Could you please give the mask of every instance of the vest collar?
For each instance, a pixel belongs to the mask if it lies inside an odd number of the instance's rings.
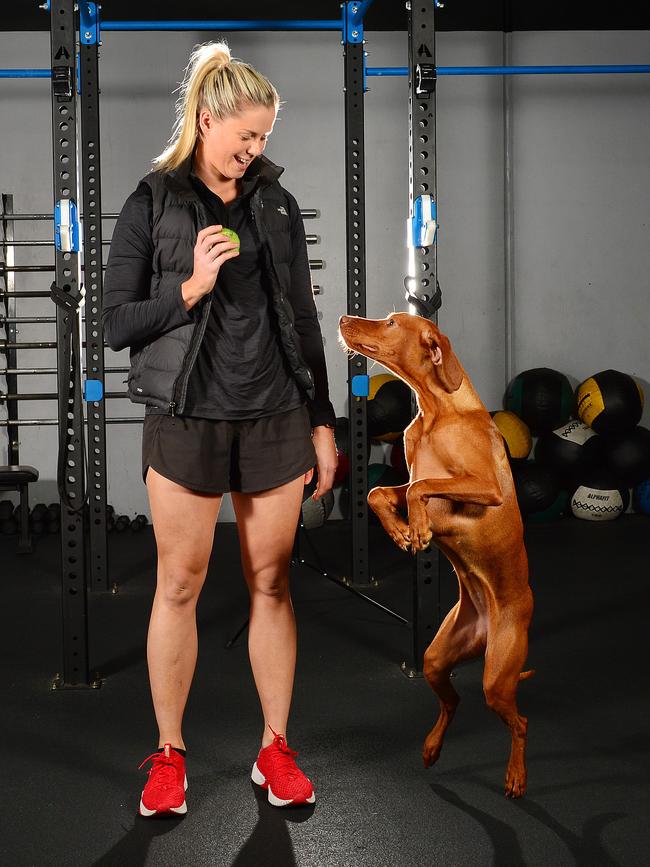
[[[164,176],[167,187],[183,199],[196,199],[197,195],[193,187],[189,176],[192,168],[192,156],[189,156],[174,170]],[[285,169],[275,164],[262,154],[254,159],[243,176],[246,181],[257,181],[261,186],[266,186],[278,180]]]

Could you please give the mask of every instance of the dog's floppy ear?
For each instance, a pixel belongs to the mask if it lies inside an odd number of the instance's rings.
[[[463,379],[463,371],[452,349],[448,338],[440,332],[436,336],[431,328],[425,328],[422,334],[422,341],[428,349],[432,364],[435,368],[439,381],[446,392],[451,393],[459,388]]]

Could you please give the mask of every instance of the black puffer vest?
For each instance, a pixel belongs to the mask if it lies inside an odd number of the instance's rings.
[[[277,181],[283,170],[262,156],[257,158],[246,173],[248,178],[253,171],[259,175],[259,181],[251,197],[251,214],[263,247],[265,269],[272,291],[272,304],[279,326],[281,346],[298,385],[309,400],[315,397],[314,375],[302,357],[299,338],[294,327],[294,316],[289,297],[293,251],[288,215],[293,203]],[[167,293],[179,294],[179,286],[193,273],[193,253],[198,231],[214,223],[189,180],[191,157],[172,173],[153,172],[143,179],[151,188],[153,201],[152,235],[154,244],[153,272],[150,291],[150,298],[162,297]],[[143,346],[131,346],[131,369],[128,379],[128,394],[134,402],[147,404],[149,411],[183,414],[190,375],[204,335],[212,301],[212,293],[208,293],[188,314],[188,322],[160,336]]]

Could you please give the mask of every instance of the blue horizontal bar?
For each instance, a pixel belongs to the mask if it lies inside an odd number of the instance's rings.
[[[0,78],[51,78],[51,69],[0,69]]]
[[[437,75],[514,75],[537,74],[565,74],[650,73],[650,65],[566,65],[564,66],[505,66],[483,67],[436,67]],[[375,67],[366,69],[366,76],[408,76],[408,67]]]
[[[404,76],[408,75],[408,67],[366,67],[366,76],[375,76],[379,77],[388,76]]]
[[[200,20],[132,21],[101,21],[101,31],[184,31],[199,30],[222,31],[263,31],[298,30],[323,31],[327,30],[342,31],[342,20],[308,20],[216,20],[212,21]]]
[[[485,67],[437,67],[437,75],[509,75],[532,74],[592,74],[615,73],[650,73],[650,65],[557,65],[553,66],[507,66]]]

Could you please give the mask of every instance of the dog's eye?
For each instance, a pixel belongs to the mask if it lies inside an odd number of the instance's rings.
[[[390,327],[395,325],[395,321],[394,319],[390,319],[387,323],[387,327]]]

